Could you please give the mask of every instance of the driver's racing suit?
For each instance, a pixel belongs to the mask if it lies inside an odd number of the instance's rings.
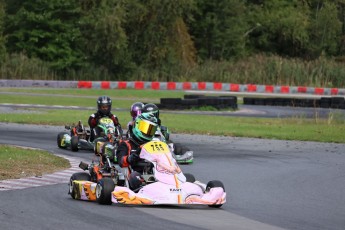
[[[137,143],[133,138],[128,139],[130,140],[121,141],[117,149],[116,154],[120,167],[126,167],[131,166],[132,171],[130,173],[129,179],[130,188],[135,191],[136,189],[140,188],[140,187],[144,181],[141,175],[144,169],[140,167],[136,164],[140,161],[144,160],[139,157],[141,149],[142,146]]]
[[[111,113],[108,114],[110,115],[103,115],[97,112],[92,114],[91,114],[88,120],[88,125],[89,123],[91,133],[90,138],[91,143],[93,140],[99,136],[100,132],[100,131],[97,127],[98,121],[103,117],[108,117],[112,120],[114,124],[118,129],[120,133],[121,137],[122,137],[123,130],[122,129],[118,119],[117,116],[116,116]]]

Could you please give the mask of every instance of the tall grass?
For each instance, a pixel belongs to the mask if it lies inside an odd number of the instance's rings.
[[[327,87],[338,87],[340,88],[345,86],[345,67],[343,63],[337,62],[332,59],[321,58],[311,61],[306,61],[298,59],[283,58],[279,56],[255,55],[238,61],[226,62],[216,62],[212,61],[206,62],[202,65],[195,68],[191,75],[192,80],[205,81],[213,81],[246,84],[266,84],[279,85],[302,86]]]
[[[6,56],[5,61],[1,63],[0,70],[1,78],[4,79],[36,79],[49,80],[53,80],[58,78],[57,74],[51,70],[48,64],[41,60],[36,58],[29,58],[23,54],[12,54]]]
[[[67,70],[62,73],[58,73],[50,68],[49,63],[33,58],[29,58],[22,54],[14,54],[8,56],[4,62],[0,65],[0,79],[24,79],[57,80],[93,80],[97,81],[104,80],[115,81],[119,80],[168,81],[196,81],[217,82],[247,84],[261,84],[322,87],[332,87],[345,88],[345,66],[342,60],[337,61],[330,58],[321,57],[318,59],[310,61],[294,58],[284,58],[279,56],[259,54],[244,58],[240,60],[226,61],[214,61],[210,60],[191,68],[184,68],[179,66],[171,67],[162,67],[159,69],[150,69],[142,67],[133,68],[131,73],[124,75],[112,74],[102,67],[88,65],[78,70]]]

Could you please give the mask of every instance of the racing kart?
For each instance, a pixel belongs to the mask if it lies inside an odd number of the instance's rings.
[[[59,148],[63,148],[64,149],[69,148],[73,151],[77,151],[80,149],[93,150],[94,146],[89,140],[90,138],[90,133],[91,135],[90,129],[84,127],[84,126],[80,120],[76,125],[70,126],[65,125],[65,129],[68,131],[60,132],[57,136],[57,144]]]
[[[65,131],[61,132],[57,135],[57,143],[58,147],[64,149],[69,148],[75,152],[81,149],[95,151],[95,143],[100,142],[100,143],[109,142],[116,142],[119,138],[119,130],[115,128],[112,120],[106,117],[99,119],[97,127],[100,131],[99,137],[92,141],[90,141],[91,132],[90,129],[84,127],[80,120],[76,125],[72,126],[65,126],[65,129],[71,131],[69,132]],[[102,151],[103,145],[99,144],[97,151]]]
[[[73,199],[88,200],[92,201],[97,200],[101,204],[111,204],[111,200],[110,194],[115,184],[120,185],[124,185],[125,178],[124,174],[121,173],[121,169],[119,165],[112,162],[114,156],[115,158],[115,150],[111,151],[104,151],[105,155],[99,155],[99,161],[92,161],[91,165],[84,162],[80,162],[79,167],[88,172],[79,172],[75,173],[70,177],[69,186],[69,193]],[[96,194],[96,186],[99,184],[105,184],[108,186],[103,188],[103,192],[98,189],[97,197]],[[106,198],[104,194],[108,194]]]
[[[226,194],[223,183],[217,180],[210,181],[206,184],[196,180],[192,174],[182,173],[167,144],[161,141],[152,141],[145,144],[140,153],[140,157],[144,160],[140,163],[144,170],[142,176],[142,186],[135,190],[130,189],[128,177],[132,170],[130,167],[126,168],[121,168],[117,165],[111,165],[110,156],[105,156],[111,169],[107,175],[97,178],[90,173],[83,172],[73,174],[70,179],[69,186],[69,193],[73,199],[96,201],[100,204],[110,204],[114,203],[135,205],[157,205],[161,204],[182,205],[207,205],[211,207],[221,207],[226,201]],[[92,168],[92,166],[84,166],[83,170]]]
[[[189,149],[188,147],[184,146],[180,143],[176,143],[172,142],[169,138],[169,134],[167,127],[163,126],[159,127],[155,133],[154,140],[159,140],[164,142],[167,143],[172,153],[172,155],[178,163],[183,164],[189,164],[193,163],[194,157],[194,152]]]

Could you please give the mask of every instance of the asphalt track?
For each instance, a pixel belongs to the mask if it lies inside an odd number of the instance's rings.
[[[172,135],[172,140],[185,144],[194,150],[195,162],[191,165],[182,165],[182,171],[194,174],[197,179],[204,182],[215,179],[221,180],[224,184],[227,192],[227,203],[218,209],[201,206],[194,207],[164,206],[144,207],[116,205],[102,206],[97,203],[73,200],[67,193],[68,187],[65,182],[60,184],[0,192],[0,230],[12,229],[100,229],[247,229],[300,229],[311,230],[318,229],[343,230],[345,225],[345,166],[345,144],[284,141],[246,138],[218,137],[191,135]],[[76,153],[56,147],[56,134],[64,129],[60,127],[25,125],[0,123],[0,143],[20,145],[45,149],[53,153],[76,157],[89,162],[93,157],[93,153],[82,151]]]

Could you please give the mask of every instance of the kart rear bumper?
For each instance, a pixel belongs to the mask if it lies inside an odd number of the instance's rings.
[[[194,157],[193,158],[193,154],[194,156],[193,151],[187,151],[181,155],[175,154],[173,156],[178,163],[183,163],[188,164],[193,163]]]
[[[112,194],[112,201],[113,203],[144,205],[159,205],[163,204],[186,205],[220,205],[226,203],[226,194],[223,188],[219,187],[211,188],[209,192],[204,192],[199,186],[193,183],[186,182],[182,184],[180,188],[177,188],[171,185],[156,182],[145,186],[136,193],[125,187],[116,186]]]

